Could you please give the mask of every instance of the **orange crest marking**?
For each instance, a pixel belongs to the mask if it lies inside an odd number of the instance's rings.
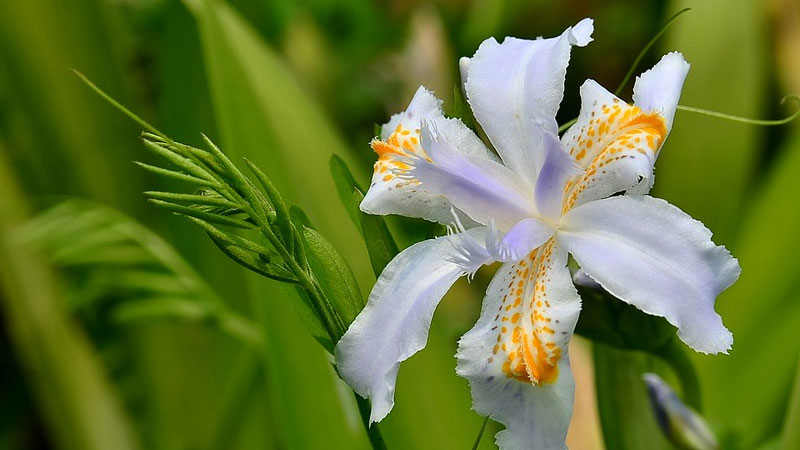
[[[554,382],[558,376],[558,363],[563,352],[555,340],[556,331],[550,326],[553,321],[549,313],[550,305],[547,291],[552,249],[556,242],[552,239],[538,249],[530,253],[527,258],[515,265],[515,272],[508,287],[509,291],[504,297],[496,316],[494,329],[498,332],[490,363],[497,357],[504,358],[502,369],[506,376],[522,382],[537,384]]]
[[[391,135],[384,142],[376,138],[369,142],[373,150],[380,156],[374,165],[374,173],[383,175],[381,179],[388,182],[395,178],[397,173],[402,173],[409,170],[410,166],[399,159],[413,154],[427,158],[427,155],[422,148],[420,144],[420,129],[411,130],[404,128],[402,124],[399,124]]]

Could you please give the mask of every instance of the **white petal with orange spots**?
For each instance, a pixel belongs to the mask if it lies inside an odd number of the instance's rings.
[[[567,253],[551,240],[518,263],[507,263],[501,267],[487,290],[480,318],[476,324],[459,342],[457,373],[469,380],[473,399],[473,407],[480,415],[486,415],[506,426],[506,430],[496,434],[497,444],[503,449],[563,449],[572,409],[574,383],[569,369],[568,344],[577,321],[581,303],[566,266]]]
[[[653,167],[658,153],[667,133],[664,119],[654,113],[646,113],[637,107],[626,104],[592,80],[587,80],[581,88],[582,108],[578,120],[561,139],[564,148],[584,171],[568,181],[564,194],[563,211],[587,202],[619,193],[647,193],[651,187],[653,180]]]
[[[431,120],[459,153],[489,161],[497,161],[497,157],[485,147],[478,137],[459,120],[444,118],[441,109],[441,101],[423,87],[419,87],[405,112],[394,115],[382,128],[380,139],[374,139],[370,145],[379,156],[374,166],[374,171],[370,186],[361,205],[362,211],[373,215],[398,214],[411,217],[418,217],[446,224],[452,223],[453,216],[450,210],[451,204],[441,192],[437,192],[413,179],[403,176],[411,167],[408,162],[408,157],[428,158],[421,142],[421,133],[422,121]]]

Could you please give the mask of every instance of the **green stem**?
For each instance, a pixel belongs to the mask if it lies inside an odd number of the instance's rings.
[[[476,438],[473,445],[472,450],[477,450],[480,444],[481,440],[486,428],[487,424],[489,420],[489,416],[487,415],[484,419],[482,425]]]
[[[369,401],[354,393],[362,422],[366,431],[373,450],[387,450],[387,447],[383,439],[377,424],[370,425],[369,421],[370,417],[371,407]]]
[[[678,378],[681,384],[684,401],[698,412],[702,411],[701,391],[699,379],[695,368],[692,362],[686,353],[683,344],[676,338],[672,338],[667,344],[654,354],[661,359],[668,363]]]
[[[232,190],[238,197],[242,199],[243,211],[250,216],[270,243],[278,252],[295,276],[300,284],[310,294],[315,311],[321,319],[331,340],[335,343],[344,334],[346,327],[323,292],[305,269],[300,266],[295,257],[285,244],[273,231],[265,215],[255,209],[259,202],[254,193],[254,189],[248,183],[246,178],[242,173],[212,141],[203,136],[207,144],[216,158],[233,176],[233,181],[239,186],[233,186]]]

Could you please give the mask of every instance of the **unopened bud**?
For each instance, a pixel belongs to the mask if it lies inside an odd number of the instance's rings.
[[[643,378],[647,386],[649,396],[657,418],[657,422],[667,438],[673,443],[680,448],[692,450],[718,450],[719,446],[714,435],[705,420],[692,409],[683,403],[669,385],[657,375],[652,373],[644,373]]]

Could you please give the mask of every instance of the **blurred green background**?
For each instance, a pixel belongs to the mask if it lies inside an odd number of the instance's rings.
[[[585,16],[595,18],[595,42],[574,52],[559,120],[565,122],[578,114],[578,85],[592,77],[613,91],[637,54],[673,12],[691,6],[644,60],[638,74],[669,50],[682,51],[692,66],[681,103],[749,117],[783,117],[791,111],[777,102],[786,92],[800,92],[800,4],[795,0],[680,1],[366,0],[0,0],[0,382],[0,449],[365,449],[369,447],[351,392],[337,379],[329,356],[312,338],[280,286],[249,273],[224,257],[200,231],[182,219],[148,205],[141,191],[175,187],[133,166],[131,160],[152,161],[138,139],[139,128],[89,90],[67,69],[75,68],[174,139],[200,146],[200,132],[210,135],[235,161],[246,155],[271,176],[284,195],[302,207],[351,264],[365,296],[374,280],[363,244],[340,203],[327,167],[331,153],[342,155],[363,186],[369,178],[374,155],[367,145],[378,125],[403,108],[418,85],[423,83],[445,100],[445,110],[456,111],[457,57],[472,54],[485,37],[556,35]],[[800,187],[800,122],[768,129],[678,112],[673,132],[658,162],[655,192],[704,222],[741,262],[743,277],[719,298],[717,308],[736,339],[730,356],[693,356],[703,387],[704,413],[725,449],[800,448],[800,377],[797,369],[800,338]],[[476,320],[489,273],[481,273],[472,284],[459,283],[436,313],[428,347],[402,366],[394,411],[380,426],[391,449],[469,449],[483,422],[471,409],[467,382],[454,374],[456,341]],[[576,411],[569,438],[572,449],[604,448],[597,413],[590,343],[577,339],[571,354],[578,384]],[[224,312],[264,331],[266,351],[258,351],[208,316],[204,305],[223,305]],[[618,415],[623,434],[655,426],[646,403],[630,402]],[[421,222],[393,218],[390,225],[403,247],[433,231]],[[614,448],[670,448],[659,436],[643,434],[648,441],[605,441]],[[611,373],[636,373],[654,364],[643,359],[639,367],[610,366]],[[479,448],[491,448],[496,425],[490,424]],[[643,395],[635,377],[622,395]]]

